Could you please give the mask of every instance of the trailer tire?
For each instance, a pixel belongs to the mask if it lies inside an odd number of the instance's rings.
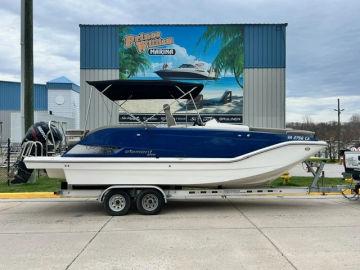
[[[103,204],[106,211],[109,215],[114,216],[119,216],[126,215],[128,212],[130,208],[131,204],[131,200],[129,195],[126,191],[118,189],[116,190],[111,190],[105,195]]]
[[[163,195],[161,192],[155,189],[147,189],[143,190],[137,195],[136,200],[136,206],[139,213],[146,215],[154,215],[159,213],[162,209],[165,203]]]

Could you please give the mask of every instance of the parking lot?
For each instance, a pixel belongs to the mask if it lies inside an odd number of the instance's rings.
[[[170,202],[159,216],[144,216],[134,213],[121,217],[108,217],[100,204],[92,200],[59,199],[14,201],[0,200],[0,239],[1,269],[199,269],[359,269],[358,255],[360,251],[360,202],[350,202],[338,196],[326,197],[301,197],[291,198],[271,197],[218,200],[186,201]]]

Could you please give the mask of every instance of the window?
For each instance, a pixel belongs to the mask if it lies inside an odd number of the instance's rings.
[[[190,64],[182,64],[182,65],[178,67],[180,68],[195,68],[195,66]]]
[[[112,155],[119,149],[115,147],[101,146],[92,146],[77,144],[72,149],[67,152],[67,154],[72,155]]]

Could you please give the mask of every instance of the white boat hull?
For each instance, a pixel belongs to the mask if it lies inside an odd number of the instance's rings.
[[[224,188],[235,188],[255,186],[261,185],[277,177],[287,170],[326,147],[326,143],[321,141],[288,141],[259,150],[234,158],[223,158],[219,159],[207,158],[87,158],[65,157],[28,157],[24,159],[26,166],[30,169],[47,169],[49,176],[64,176],[68,184],[89,186],[104,185],[166,185],[189,186],[205,186],[209,187],[220,186]]]

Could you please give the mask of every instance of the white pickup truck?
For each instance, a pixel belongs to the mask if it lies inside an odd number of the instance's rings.
[[[360,181],[360,149],[356,149],[356,151],[345,151],[344,153],[344,157],[345,173],[351,174],[354,180],[356,180]]]

